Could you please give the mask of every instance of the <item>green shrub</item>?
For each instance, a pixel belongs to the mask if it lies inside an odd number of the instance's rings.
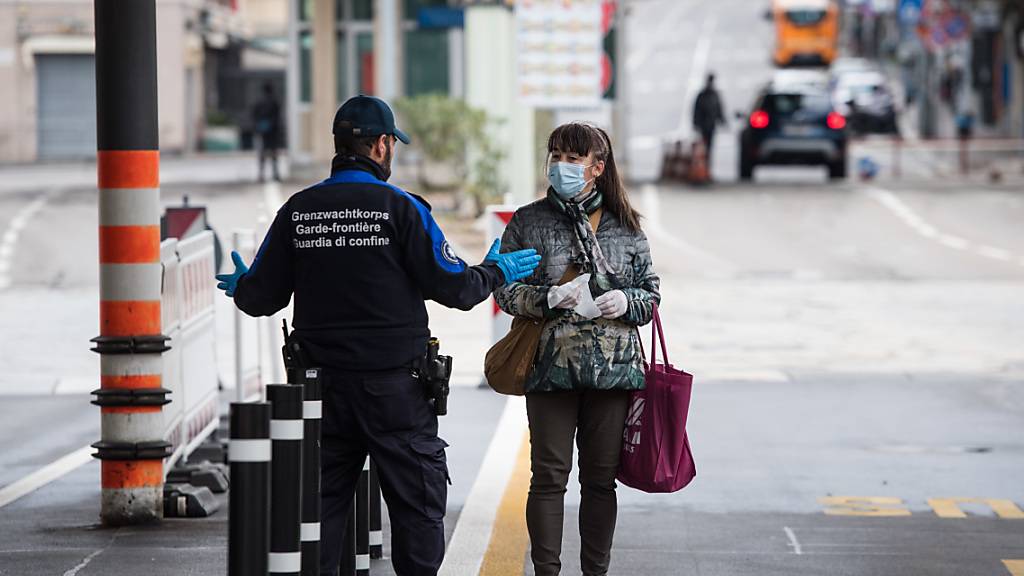
[[[413,139],[413,145],[422,152],[419,174],[420,184],[424,189],[430,189],[432,184],[424,179],[423,161],[448,165],[458,178],[457,191],[469,194],[476,203],[476,212],[481,212],[485,204],[501,197],[503,184],[498,174],[498,167],[504,155],[496,149],[490,132],[494,124],[485,111],[471,107],[464,100],[452,98],[443,94],[431,93],[401,99],[395,103],[403,129]],[[471,152],[475,160],[471,171],[469,165]]]

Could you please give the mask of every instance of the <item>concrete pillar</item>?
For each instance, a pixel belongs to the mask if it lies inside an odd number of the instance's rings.
[[[615,18],[615,62],[616,67],[614,71],[615,98],[613,104],[613,136],[615,147],[616,160],[620,174],[624,174],[627,179],[631,176],[630,169],[633,155],[630,144],[631,136],[630,114],[631,100],[631,85],[628,76],[628,68],[626,64],[629,54],[627,46],[629,39],[627,33],[628,27],[629,7],[626,2],[617,2]]]
[[[465,34],[462,28],[455,27],[448,30],[449,60],[449,93],[452,98],[464,98],[465,94],[465,57],[464,52]]]
[[[404,36],[402,29],[402,3],[398,0],[376,0],[374,15],[374,83],[375,95],[390,103],[395,99],[403,95],[403,78],[401,72],[403,70]]]
[[[508,152],[502,164],[501,175],[507,187],[508,203],[521,204],[534,200],[537,192],[536,180],[537,158],[535,147],[534,110],[519,103],[515,96],[516,80],[514,49],[514,23],[512,11],[502,6],[472,6],[466,8],[465,21],[466,84],[466,100],[471,106],[484,110],[494,119],[503,121],[499,129],[494,131],[499,141],[497,148]]]
[[[317,161],[325,161],[330,159],[334,154],[332,131],[333,118],[338,106],[336,80],[338,72],[337,57],[337,20],[335,0],[315,0],[313,19],[312,90],[312,160]]]
[[[170,453],[171,444],[163,440],[164,425],[162,409],[169,391],[162,387],[162,353],[167,350],[167,337],[162,335],[159,175],[159,142],[157,102],[156,8],[154,0],[95,0],[98,174],[99,199],[100,335],[92,340],[101,356],[101,386],[93,403],[101,407],[101,440],[93,445],[101,464],[101,520],[108,525],[134,524],[163,518],[163,461]]]

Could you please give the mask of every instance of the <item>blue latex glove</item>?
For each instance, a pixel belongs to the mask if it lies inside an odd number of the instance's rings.
[[[230,274],[216,274],[215,279],[219,281],[217,288],[225,291],[227,297],[233,297],[240,277],[248,272],[248,268],[240,256],[236,251],[231,251],[231,257],[235,267],[235,271]]]
[[[505,278],[505,283],[516,281],[530,276],[540,263],[542,258],[535,249],[530,248],[504,254],[500,253],[500,239],[496,239],[485,258],[485,262],[494,262],[502,272]]]

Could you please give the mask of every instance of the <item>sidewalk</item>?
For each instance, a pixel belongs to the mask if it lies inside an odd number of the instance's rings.
[[[218,495],[220,510],[207,519],[165,519],[158,525],[116,528],[104,528],[99,525],[99,461],[92,461],[61,478],[0,509],[0,576],[60,575],[71,576],[223,576],[226,571],[228,519],[228,493]],[[481,463],[505,400],[489,390],[457,389],[452,393],[449,415],[441,419],[441,434],[449,443],[448,462],[453,483],[449,490],[446,536],[450,537]],[[373,576],[393,574],[390,565],[389,523],[384,513],[385,559],[373,562]]]
[[[160,186],[188,184],[235,184],[258,181],[258,167],[255,153],[247,152],[205,153],[185,156],[175,155],[160,156]],[[95,188],[97,180],[95,160],[69,163],[44,163],[0,165],[0,195],[46,189],[70,189]],[[330,161],[292,168],[285,154],[278,159],[282,177],[287,181],[294,171],[298,179],[295,183],[299,187],[311,184],[329,175]],[[401,185],[411,184],[409,174],[413,169],[399,161],[395,163],[393,180]]]

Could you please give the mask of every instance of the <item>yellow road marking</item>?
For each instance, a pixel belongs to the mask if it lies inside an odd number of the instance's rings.
[[[1012,576],[1024,576],[1024,560],[1002,560],[1005,566]]]
[[[509,480],[497,512],[490,541],[481,565],[479,576],[510,576],[523,574],[526,553],[529,540],[525,518],[526,504],[530,480],[530,449],[529,432],[523,438],[517,458],[516,465]]]
[[[966,518],[967,514],[959,507],[957,503],[968,503],[987,504],[1002,519],[1024,519],[1024,512],[1011,501],[1003,499],[965,498],[944,498],[940,499],[929,499],[928,503],[940,518]]]
[[[828,506],[824,511],[827,515],[848,516],[889,517],[911,516],[910,510],[902,507],[903,499],[892,497],[854,497],[838,496],[836,497],[823,497],[818,499],[820,503]]]

